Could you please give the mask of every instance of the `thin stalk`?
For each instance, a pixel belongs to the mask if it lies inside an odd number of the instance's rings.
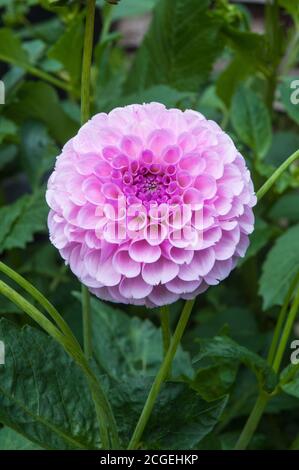
[[[36,300],[45,310],[51,317],[55,321],[56,325],[60,328],[61,332],[72,341],[75,347],[81,349],[79,344],[72,331],[65,321],[54,306],[50,303],[48,299],[29,282],[19,274],[9,267],[2,262],[0,262],[0,271],[14,281]]]
[[[90,117],[90,90],[91,74],[92,56],[94,33],[95,9],[95,0],[87,0],[86,17],[84,40],[83,53],[82,65],[81,88],[81,124],[83,125]]]
[[[16,65],[23,69],[30,74],[47,82],[61,89],[74,94],[78,96],[78,93],[74,90],[70,84],[54,76],[27,63],[20,63],[16,64],[12,59],[11,61],[8,57],[0,55],[0,59],[7,63],[12,65]]]
[[[163,346],[164,356],[166,355],[170,345],[171,339],[170,321],[170,317],[169,306],[164,306],[160,308],[160,312],[161,326],[162,334]]]
[[[273,370],[277,373],[279,370],[284,353],[287,345],[292,328],[298,312],[299,306],[299,288],[293,302],[288,316],[285,325],[277,350],[273,364]]]
[[[90,117],[90,88],[91,74],[92,56],[94,32],[95,10],[95,0],[87,0],[86,17],[83,52],[82,66],[81,87],[81,124],[83,125]],[[91,315],[90,294],[86,286],[82,285],[81,289],[82,291],[82,316],[83,326],[84,348],[85,354],[88,361],[92,356],[92,338]]]
[[[299,281],[299,272],[293,280],[291,284],[283,304],[279,314],[274,333],[267,359],[267,362],[272,366],[277,348],[278,343],[281,335],[282,328],[286,318],[289,304],[291,300],[294,291]]]
[[[299,158],[299,150],[297,150],[281,164],[264,184],[257,192],[257,196],[258,200],[261,200],[264,195],[268,192],[278,179],[283,173],[295,160]]]
[[[258,398],[252,411],[240,436],[235,447],[235,450],[245,450],[248,446],[255,431],[259,423],[265,408],[269,400],[269,396],[263,393],[261,393]]]
[[[186,327],[195,301],[195,299],[186,302],[171,341],[170,346],[153,383],[147,399],[140,417],[130,442],[128,448],[130,450],[136,449],[138,446],[143,433],[149,419],[162,385],[166,378],[169,370]]]
[[[267,394],[263,391],[261,391],[258,397],[255,405],[251,412],[243,430],[234,449],[237,450],[242,450],[246,449],[251,440],[254,433],[259,423],[265,409],[272,395]],[[273,362],[273,368],[274,372],[278,373],[287,344],[299,307],[299,289],[294,299],[285,324]],[[277,341],[276,335],[274,335],[272,342]],[[273,349],[272,344],[269,350]]]

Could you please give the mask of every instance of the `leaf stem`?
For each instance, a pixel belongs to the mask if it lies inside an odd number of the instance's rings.
[[[0,60],[1,60],[12,65],[15,65],[23,69],[28,73],[49,83],[78,97],[79,93],[67,82],[60,79],[28,63],[22,62],[14,63],[16,62],[5,56],[0,54]]]
[[[257,196],[258,200],[261,200],[263,196],[267,193],[278,179],[283,173],[295,160],[299,158],[299,149],[298,149],[279,166],[270,177],[264,184],[257,192]]]
[[[95,8],[95,0],[88,0],[86,10],[86,20],[84,38],[82,65],[81,88],[81,126],[90,118],[90,88],[91,74],[92,56],[94,32]],[[84,349],[87,360],[89,360],[92,356],[92,336],[91,317],[90,294],[86,286],[82,285],[81,289],[82,293],[82,315],[83,327]]]
[[[164,306],[160,308],[161,327],[162,333],[163,346],[164,356],[166,355],[170,345],[171,339],[170,321],[170,317],[169,306]]]
[[[136,449],[138,446],[143,433],[149,419],[162,385],[166,378],[171,365],[183,334],[187,325],[195,300],[195,299],[186,302],[182,312],[175,331],[171,340],[170,346],[153,383],[147,399],[140,417],[130,442],[128,448],[130,450]]]
[[[253,435],[258,425],[263,413],[266,406],[269,400],[269,395],[265,394],[266,393],[261,393],[258,398],[253,409],[239,438],[235,447],[235,450],[245,450],[250,442]]]
[[[0,262],[0,271],[14,281],[29,294],[40,304],[51,317],[55,321],[56,325],[60,328],[61,332],[71,340],[77,348],[81,349],[79,344],[71,329],[57,310],[45,296],[39,291],[29,282],[19,274],[9,267],[2,262]]]
[[[87,0],[86,16],[86,20],[84,38],[83,54],[82,65],[81,88],[81,124],[83,125],[90,117],[90,88],[91,74],[92,56],[93,44],[94,32],[95,10],[95,0]]]

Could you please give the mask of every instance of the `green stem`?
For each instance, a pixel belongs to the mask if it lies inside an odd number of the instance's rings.
[[[87,0],[86,19],[84,39],[83,53],[82,66],[81,89],[81,124],[83,125],[90,117],[90,89],[91,75],[92,55],[93,45],[94,31],[95,9],[95,0]]]
[[[261,200],[263,196],[267,193],[278,179],[283,173],[295,160],[299,158],[299,150],[297,150],[281,164],[279,168],[277,168],[271,176],[257,192],[257,196],[258,200]]]
[[[169,308],[168,306],[164,306],[160,308],[160,314],[161,322],[162,336],[163,344],[164,356],[166,355],[170,345],[171,340],[170,319],[170,315]]]
[[[73,89],[71,85],[66,82],[55,77],[50,74],[31,65],[27,63],[16,63],[9,58],[5,56],[0,54],[0,60],[10,64],[18,66],[23,69],[30,74],[47,82],[61,89],[78,96],[78,93]]]
[[[280,341],[273,364],[273,370],[277,373],[279,370],[284,353],[287,345],[292,328],[298,312],[299,306],[299,288],[293,302],[282,333]]]
[[[86,17],[83,52],[82,66],[81,89],[81,124],[83,125],[90,117],[90,88],[91,74],[92,56],[94,32],[95,8],[95,0],[87,0]],[[85,354],[88,361],[92,356],[92,338],[91,315],[90,294],[87,288],[83,284],[81,288],[82,292],[82,316],[83,326],[84,348]]]
[[[82,308],[83,330],[83,336],[84,352],[88,361],[92,358],[93,351],[92,344],[92,329],[91,325],[92,321],[91,318],[91,309],[90,294],[87,288],[83,284],[81,288],[82,294]]]
[[[153,383],[147,399],[140,417],[130,442],[128,448],[130,450],[136,449],[138,446],[143,433],[149,419],[162,385],[166,378],[171,365],[190,316],[195,300],[195,299],[186,302],[172,339],[167,353]]]
[[[2,272],[14,281],[36,300],[45,310],[51,317],[55,321],[56,325],[60,328],[61,332],[72,341],[75,347],[81,349],[79,344],[77,340],[69,327],[65,321],[61,316],[57,310],[40,291],[39,291],[29,282],[19,274],[9,267],[2,262],[0,262],[0,271]]]
[[[254,433],[259,423],[265,409],[271,397],[263,391],[261,391],[254,407],[250,415],[236,445],[234,450],[242,450],[246,449],[251,440]],[[274,372],[278,373],[285,350],[289,339],[290,333],[298,311],[299,305],[299,289],[294,299],[285,324],[273,362],[273,368]],[[277,334],[274,334],[270,350],[273,350],[273,343],[277,342]],[[289,295],[293,295],[288,293],[287,298],[289,301]],[[282,312],[281,316],[283,316]]]
[[[299,281],[299,272],[293,280],[291,284],[279,314],[274,333],[267,359],[267,362],[272,366],[277,348],[278,343],[281,335],[281,331],[287,315],[288,307],[292,297],[294,291]]]
[[[269,400],[269,396],[263,393],[261,393],[258,398],[254,407],[239,438],[235,447],[235,450],[245,450],[248,446],[261,418],[265,408]]]

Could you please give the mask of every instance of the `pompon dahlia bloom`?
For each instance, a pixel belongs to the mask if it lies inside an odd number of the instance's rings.
[[[166,109],[161,103],[133,105],[96,115],[79,130],[78,134],[67,143],[57,160],[55,169],[48,182],[47,201],[51,209],[48,220],[51,240],[75,275],[99,298],[114,302],[138,304],[153,307],[171,303],[180,298],[190,299],[226,278],[235,266],[239,257],[244,256],[249,243],[248,234],[252,232],[254,223],[252,208],[256,201],[252,181],[244,160],[227,134],[214,122],[191,110]]]

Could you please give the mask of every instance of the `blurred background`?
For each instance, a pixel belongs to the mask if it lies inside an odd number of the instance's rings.
[[[296,1],[284,0],[267,4],[263,1],[203,1],[201,10],[193,0],[180,1],[181,8],[172,8],[169,0],[121,0],[117,6],[108,5],[104,0],[97,0],[96,27],[92,73],[92,113],[107,112],[115,107],[137,102],[160,101],[169,107],[192,108],[217,121],[232,137],[245,158],[253,176],[256,188],[293,152],[299,148],[299,107],[290,97],[299,85],[291,85],[298,76],[299,50],[299,8]],[[83,2],[75,0],[0,0],[0,78],[5,86],[5,103],[0,104],[0,256],[4,261],[26,277],[52,300],[82,341],[80,304],[73,293],[81,287],[59,257],[56,249],[49,243],[46,224],[48,210],[44,198],[46,180],[63,145],[80,127],[80,82],[84,16],[82,12]],[[184,341],[185,349],[193,354],[197,349],[196,337],[213,337],[218,331],[228,331],[231,337],[254,352],[264,354],[268,347],[278,313],[290,281],[299,264],[299,194],[299,167],[294,163],[256,210],[256,226],[248,253],[237,270],[222,284],[212,288],[197,300],[194,314]],[[216,397],[228,390],[232,390],[231,406],[218,430],[224,435],[221,446],[228,447],[235,438],[238,424],[250,410],[255,396],[255,381],[248,369],[238,372],[222,367],[222,382],[210,383],[207,370],[203,368],[198,377],[198,387],[203,396]],[[298,398],[283,393],[272,401],[262,428],[251,445],[256,448],[287,448],[296,434],[299,415]],[[14,306],[0,296],[0,315],[12,318],[20,325],[31,322]],[[158,322],[157,312],[125,305],[125,312]],[[171,307],[173,323],[181,307],[179,301]],[[279,247],[286,242],[289,248],[286,254]],[[295,325],[293,336],[299,338],[299,326]],[[201,377],[205,377],[205,386],[200,389]],[[213,441],[202,444],[212,449]]]

